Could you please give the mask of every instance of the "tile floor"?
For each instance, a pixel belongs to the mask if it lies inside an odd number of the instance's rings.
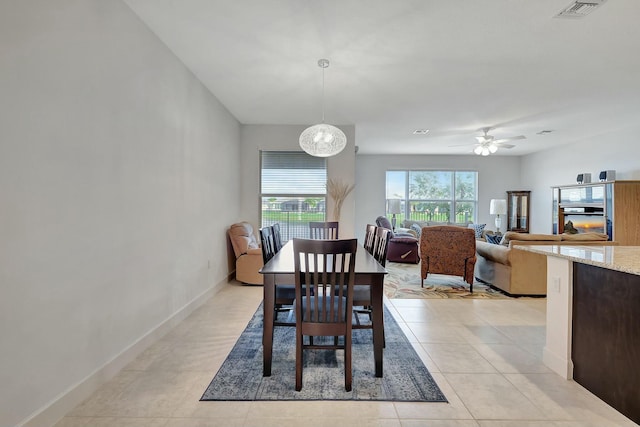
[[[450,403],[332,402],[199,402],[200,397],[262,300],[262,288],[232,283],[220,290],[217,295],[143,353],[111,380],[57,423],[55,427],[134,427],[333,426],[337,424],[350,426],[525,427],[632,426],[636,425],[574,382],[564,380],[543,365],[541,358],[545,337],[545,299],[479,300],[389,300],[385,301],[448,399]]]

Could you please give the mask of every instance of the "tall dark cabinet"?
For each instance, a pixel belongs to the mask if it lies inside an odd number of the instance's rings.
[[[526,191],[507,191],[507,231],[512,231],[525,233],[529,233],[530,197],[530,191]]]

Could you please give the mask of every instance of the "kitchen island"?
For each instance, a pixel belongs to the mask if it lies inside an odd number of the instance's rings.
[[[635,422],[640,423],[640,297],[640,246],[573,246],[546,245],[542,246],[520,246],[519,249],[547,254],[547,311],[546,342],[543,354],[543,362],[550,368],[567,379],[573,379]]]

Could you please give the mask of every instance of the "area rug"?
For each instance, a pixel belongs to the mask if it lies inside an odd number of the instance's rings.
[[[385,345],[383,363],[384,369],[383,378],[375,378],[374,371],[372,333],[370,329],[354,330],[352,347],[353,373],[352,392],[346,392],[344,386],[344,352],[329,350],[306,350],[303,374],[303,389],[299,392],[295,392],[295,327],[276,327],[274,333],[272,372],[271,377],[263,377],[262,336],[263,310],[260,306],[230,353],[202,396],[201,401],[324,400],[405,401],[418,402],[447,402],[445,397],[392,316],[385,307]]]
[[[511,299],[507,295],[485,284],[475,281],[473,285],[473,294],[469,290],[469,285],[460,277],[435,274],[429,274],[424,283],[424,287],[421,287],[420,264],[414,264],[387,262],[386,267],[388,273],[385,277],[384,288],[385,295],[389,298],[409,298],[442,299],[446,298],[473,299]]]

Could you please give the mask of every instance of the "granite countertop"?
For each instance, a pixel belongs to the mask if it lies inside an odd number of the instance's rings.
[[[633,274],[640,275],[640,246],[606,246],[590,245],[586,246],[551,245],[524,245],[518,246],[518,249],[564,258],[573,261]]]

